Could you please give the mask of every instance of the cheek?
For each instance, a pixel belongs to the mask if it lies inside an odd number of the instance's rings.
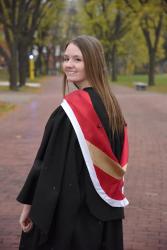
[[[80,64],[80,72],[83,72],[81,73],[85,75],[85,67],[83,63],[81,66]]]

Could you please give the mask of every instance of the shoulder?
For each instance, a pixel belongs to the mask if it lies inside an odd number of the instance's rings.
[[[92,103],[90,96],[86,91],[82,90],[77,90],[75,91],[74,91],[65,96],[64,95],[64,99],[62,103],[62,104],[66,105],[67,103],[71,106],[76,107],[77,109],[84,106],[85,105],[91,105]]]
[[[88,95],[86,91],[79,89],[81,90],[76,90],[64,96],[64,99],[69,100],[71,100],[77,98],[83,97],[83,98],[87,96]]]
[[[51,114],[48,120],[49,122],[49,120],[53,120],[59,116],[62,116],[60,115],[64,113],[64,112],[60,104]]]
[[[61,105],[57,107],[50,115],[46,123],[46,124],[45,128],[49,128],[54,126],[55,123],[60,123],[66,115],[62,107],[61,106]]]

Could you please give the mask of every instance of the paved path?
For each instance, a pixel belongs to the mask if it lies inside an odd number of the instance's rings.
[[[167,250],[167,198],[166,194],[167,186],[167,169],[166,165],[167,159],[167,131],[166,127],[167,121],[167,96],[162,94],[157,94],[139,91],[121,87],[114,87],[114,90],[124,111],[129,128],[130,152],[130,162],[128,172],[126,176],[126,191],[130,204],[126,210],[126,219],[124,222],[124,228],[125,250]],[[34,158],[43,133],[44,125],[49,115],[52,111],[61,101],[61,84],[60,79],[51,77],[43,92],[39,95],[34,95],[27,101],[22,103],[19,109],[0,119],[0,136],[1,140],[0,159],[0,250],[17,250],[20,232],[18,222],[21,206],[14,200],[18,193],[32,164]]]
[[[167,187],[167,95],[144,92],[120,88],[119,87],[116,91],[126,115],[129,128],[130,152],[130,161],[128,173],[126,177],[127,183],[127,194],[130,201],[130,205],[126,210],[126,217],[124,229],[125,231],[125,242],[126,250],[167,250],[167,197],[166,193]]]
[[[14,91],[9,91],[11,92],[5,91],[0,91],[0,101],[9,102],[17,104],[17,105],[29,102],[30,100],[35,99],[33,98],[37,96],[36,95],[31,93],[26,93]],[[35,86],[35,88],[41,87],[39,83],[26,83],[26,86],[31,86],[29,87]],[[7,86],[10,84],[7,82],[1,82],[0,80],[0,86]],[[39,87],[36,87],[37,86]]]
[[[6,99],[10,102],[12,94],[13,98],[13,102],[19,104],[19,106],[16,111],[11,113],[7,116],[6,115],[0,118],[0,137],[1,141],[0,156],[0,250],[11,250],[18,249],[18,245],[20,230],[18,223],[21,207],[15,200],[18,193],[32,164],[42,136],[45,124],[50,114],[61,101],[61,94],[62,85],[59,78],[51,77],[48,81],[48,86],[44,85],[44,89],[40,95],[32,94],[26,94],[25,96],[21,93],[14,92]],[[22,99],[18,101],[19,95]]]

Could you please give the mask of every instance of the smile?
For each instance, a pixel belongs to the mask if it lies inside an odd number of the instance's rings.
[[[65,73],[70,74],[75,74],[77,72],[74,72],[70,71],[69,73],[69,71]]]

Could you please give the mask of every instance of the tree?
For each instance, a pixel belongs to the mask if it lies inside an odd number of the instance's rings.
[[[64,11],[64,16],[62,16],[62,29],[64,40],[64,42],[71,39],[75,36],[79,35],[80,31],[81,33],[80,25],[77,13],[80,14],[80,8],[78,2],[78,0],[72,0],[68,1],[68,0],[66,1],[66,5]]]
[[[162,9],[163,9],[166,14],[167,12],[167,0],[162,0]]]
[[[40,23],[41,19],[45,17],[45,10],[51,7],[52,1],[34,0],[0,0],[0,21],[3,25],[3,29],[7,46],[7,49],[4,49],[0,44],[0,51],[1,55],[5,58],[8,68],[9,76],[10,88],[14,90],[18,88],[18,78],[21,86],[25,84],[27,68],[28,52],[29,48],[33,45],[34,35]]]
[[[36,58],[36,74],[49,74],[50,72],[50,61],[52,61],[52,72],[54,71],[56,74],[56,50],[57,46],[60,46],[62,39],[63,28],[62,27],[63,23],[62,20],[64,15],[64,11],[65,1],[59,0],[55,1],[52,1],[52,8],[48,8],[45,15],[48,18],[43,18],[41,21],[37,31],[36,30],[36,34],[34,42],[38,54]]]
[[[101,40],[102,44],[104,45],[107,62],[109,68],[111,72],[112,80],[115,81],[117,80],[117,55],[118,45],[120,41],[125,35],[129,30],[129,23],[126,17],[126,12],[125,14],[120,10],[119,6],[116,1],[102,0],[94,1],[96,0],[86,0],[84,5],[80,20],[81,25],[84,31],[89,34],[94,35]]]
[[[155,1],[149,0],[136,0],[132,2],[133,1],[128,0],[124,0],[125,6],[129,9],[130,13],[131,11],[132,19],[137,20],[144,36],[148,52],[149,60],[148,79],[148,83],[150,86],[155,84],[154,74],[155,70],[156,57],[158,49],[163,24],[163,20],[164,16],[162,6],[162,1],[160,0]]]
[[[30,0],[32,1],[17,1],[19,2],[18,9],[16,7],[16,12],[17,10],[19,14],[18,17],[18,23],[17,27],[19,31],[18,50],[19,71],[19,82],[21,87],[25,84],[27,75],[28,62],[29,50],[33,43],[34,39],[34,35],[38,28],[40,24],[41,19],[45,16],[46,10],[44,9],[49,7],[50,3],[44,2],[40,0],[36,1]]]
[[[118,56],[118,65],[119,73],[128,74],[133,74],[136,72],[142,73],[145,72],[145,67],[148,63],[147,49],[146,47],[144,38],[141,29],[137,25],[132,22],[133,24],[129,32],[126,33],[126,34],[121,40],[118,46],[117,52]]]

